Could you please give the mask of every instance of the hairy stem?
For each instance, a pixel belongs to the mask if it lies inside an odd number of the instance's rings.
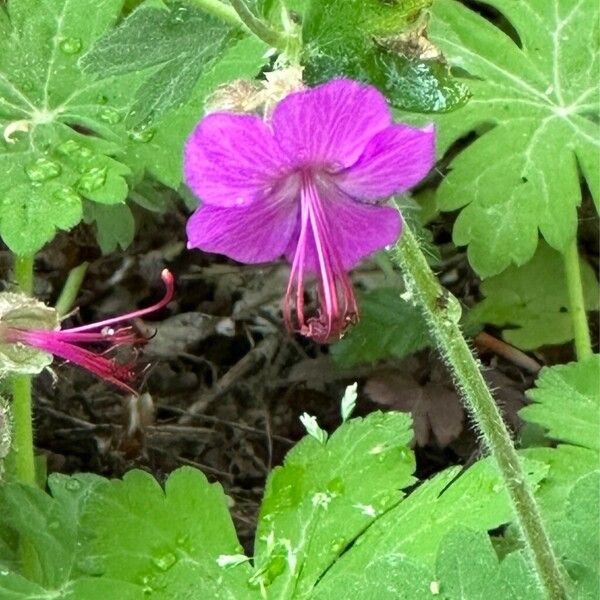
[[[218,18],[231,25],[236,26],[242,25],[242,22],[237,13],[231,6],[224,3],[219,0],[189,0],[194,4],[206,12]]]
[[[271,46],[280,50],[285,50],[287,45],[287,36],[272,29],[249,9],[244,0],[230,0],[230,6],[218,0],[189,0],[206,12],[211,14],[219,18],[225,22],[234,26],[243,26],[250,32]]]
[[[89,264],[88,262],[84,262],[71,270],[56,303],[55,308],[61,318],[70,311],[73,306],[86,273]]]
[[[488,449],[497,464],[512,503],[516,519],[522,533],[522,537],[541,587],[550,600],[562,600],[566,598],[565,585],[560,567],[543,524],[540,512],[507,428],[500,412],[483,377],[477,361],[466,342],[459,325],[460,317],[460,306],[457,300],[443,289],[429,266],[417,240],[407,225],[394,254],[394,260],[401,268],[408,291],[422,310],[434,339],[454,378],[455,384],[472,419],[481,433]]]
[[[263,21],[253,14],[246,4],[244,0],[230,0],[230,4],[240,19],[251,32],[270,46],[281,50],[285,50],[287,45],[287,36],[284,35],[272,29]]]
[[[564,261],[570,305],[570,314],[573,325],[577,359],[581,361],[591,356],[593,352],[585,307],[577,242],[576,237],[565,251],[564,257]]]
[[[36,474],[34,456],[33,424],[32,419],[32,379],[30,375],[14,375],[12,383],[12,406],[13,432],[12,460],[13,474],[17,480],[34,486],[36,482]],[[15,257],[14,274],[15,281],[20,291],[27,294],[33,294],[34,257]],[[22,575],[32,577],[37,569],[38,561],[34,546],[28,538],[20,538],[18,550]]]
[[[14,375],[12,389],[13,400],[12,405],[13,427],[13,460],[15,476],[19,480],[26,483],[35,483],[35,470],[33,444],[32,409],[31,382],[31,375]],[[33,257],[15,257],[15,264],[14,273],[16,284],[23,293],[31,294],[33,290]]]

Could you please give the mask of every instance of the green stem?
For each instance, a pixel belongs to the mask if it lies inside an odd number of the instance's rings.
[[[452,374],[463,401],[484,439],[491,455],[495,459],[512,503],[517,523],[520,527],[523,539],[542,589],[551,600],[563,600],[566,596],[565,586],[561,570],[542,521],[541,515],[510,435],[499,410],[483,377],[477,361],[469,348],[460,328],[460,303],[444,290],[431,270],[415,236],[407,225],[394,254],[394,259],[402,270],[408,292],[420,306],[427,321],[432,335]]]
[[[230,6],[218,0],[192,0],[190,1],[206,12],[233,26],[239,26],[243,24],[235,10]]]
[[[288,41],[286,36],[270,28],[267,24],[252,13],[246,4],[244,0],[230,0],[230,4],[237,14],[239,18],[252,33],[272,47],[282,50],[286,50]]]
[[[78,294],[84,278],[89,264],[88,262],[84,262],[69,271],[67,279],[56,303],[55,308],[58,314],[62,317],[70,311]]]
[[[263,21],[254,15],[243,0],[230,0],[230,5],[225,4],[219,0],[190,0],[197,6],[206,12],[215,16],[227,23],[234,26],[242,26],[269,45],[282,51],[286,49],[288,40],[286,35],[280,33],[272,29]]]
[[[578,250],[576,237],[565,251],[564,258],[564,263],[566,275],[570,307],[570,315],[572,320],[574,332],[576,353],[578,361],[584,360],[593,354],[592,346],[585,307]]]
[[[14,471],[17,479],[25,483],[34,484],[36,480],[33,446],[32,408],[31,376],[27,375],[14,375],[12,386],[13,449]]]
[[[32,412],[31,375],[15,375],[13,379],[12,387],[13,395],[12,409],[13,423],[13,444],[14,470],[16,478],[24,483],[35,484],[35,471],[33,437]],[[15,257],[14,279],[22,293],[31,294],[33,290],[33,283],[34,261],[33,257]]]
[[[31,295],[33,291],[33,284],[34,262],[33,257],[15,257],[14,274],[15,281],[20,291],[26,294]]]
[[[12,383],[12,410],[13,432],[12,462],[14,475],[18,481],[31,485],[36,485],[36,474],[34,454],[33,422],[32,407],[32,377],[28,375],[14,375]],[[34,257],[15,257],[14,274],[15,281],[20,291],[31,295],[33,291],[34,271]],[[21,565],[21,574],[32,579],[38,571],[38,560],[34,545],[28,537],[21,537],[19,541],[18,551]]]

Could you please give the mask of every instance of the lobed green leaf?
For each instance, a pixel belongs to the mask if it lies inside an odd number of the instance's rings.
[[[562,251],[575,237],[577,225],[577,206],[581,203],[580,171],[597,203],[599,198],[600,164],[597,159],[600,142],[598,113],[600,90],[597,74],[599,61],[596,9],[592,0],[532,0],[525,3],[515,3],[509,0],[484,0],[508,21],[508,29],[502,30],[502,18],[491,21],[456,0],[436,0],[429,30],[431,38],[443,51],[451,66],[460,70],[473,95],[467,105],[455,112],[437,116],[440,157],[458,140],[474,132],[476,139],[451,154],[447,174],[437,192],[438,207],[447,211],[461,210],[454,228],[454,240],[457,245],[468,245],[469,261],[484,278],[499,273],[511,264],[522,265],[531,259],[537,247],[539,231],[552,248]]]
[[[502,337],[508,342],[522,349],[529,350],[552,344],[561,344],[572,340],[574,336],[563,256],[541,241],[533,258],[522,267],[510,266],[502,273],[483,281],[480,289],[485,298],[468,313],[469,323],[487,323],[503,327]],[[600,306],[600,288],[594,271],[589,264],[581,259],[580,264],[585,306],[587,310],[597,310]]]

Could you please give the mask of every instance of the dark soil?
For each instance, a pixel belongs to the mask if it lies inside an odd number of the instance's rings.
[[[89,322],[147,306],[162,295],[161,270],[166,267],[174,273],[177,283],[176,298],[168,307],[137,327],[152,337],[137,360],[148,366],[138,381],[139,397],[128,396],[72,365],[58,363],[36,379],[35,425],[37,449],[46,456],[49,472],[91,471],[116,478],[132,467],[148,470],[160,480],[180,465],[193,465],[222,484],[232,500],[232,511],[242,540],[248,547],[254,531],[256,515],[267,476],[304,432],[298,418],[305,411],[318,417],[320,425],[332,431],[339,423],[339,403],[346,385],[359,381],[358,415],[389,409],[412,411],[415,421],[418,476],[425,477],[451,464],[471,462],[480,453],[479,445],[452,389],[448,375],[431,349],[408,359],[354,368],[350,373],[337,370],[329,359],[328,348],[288,334],[281,322],[280,304],[288,273],[287,265],[247,266],[185,248],[184,229],[187,211],[179,204],[164,216],[137,214],[139,230],[134,244],[128,250],[101,257],[94,241],[93,232],[85,226],[55,239],[36,261],[36,294],[50,304],[56,300],[67,272],[85,260],[91,263],[78,299],[78,311],[69,318],[69,323]],[[511,360],[500,358],[478,343],[489,378],[512,426],[518,430],[517,410],[525,403],[523,391],[531,385],[534,374]],[[449,223],[441,222],[434,227],[436,241],[442,249],[441,280],[468,306],[477,297],[478,281],[449,240]],[[354,276],[358,286],[380,276],[375,266],[366,262]],[[537,354],[537,361],[569,360],[570,348],[561,348],[556,356]],[[7,254],[2,253],[3,267],[8,263]]]

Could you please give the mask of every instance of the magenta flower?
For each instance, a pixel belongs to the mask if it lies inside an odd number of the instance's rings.
[[[26,329],[8,326],[0,326],[0,343],[21,344],[46,352],[80,366],[107,381],[127,391],[135,393],[131,386],[136,374],[131,365],[118,363],[115,359],[109,356],[110,351],[124,345],[138,346],[147,342],[147,338],[139,334],[131,326],[116,328],[112,326],[158,311],[172,300],[174,289],[174,282],[172,274],[166,268],[160,275],[166,287],[165,295],[158,303],[146,308],[91,324],[62,330]],[[107,347],[101,352],[95,352],[85,347],[90,344]]]
[[[352,285],[347,273],[360,259],[396,241],[401,231],[401,219],[396,209],[378,205],[377,201],[408,189],[425,177],[434,163],[435,147],[433,126],[422,129],[392,123],[391,114],[385,99],[375,88],[340,78],[314,88],[292,93],[278,103],[268,121],[252,115],[213,113],[203,119],[191,135],[186,146],[184,168],[187,183],[204,203],[190,218],[187,226],[188,246],[226,255],[242,263],[262,263],[284,256],[291,262],[291,272],[284,303],[284,315],[288,327],[320,342],[337,339],[358,316]],[[307,316],[304,297],[307,274],[316,274],[319,309]]]

